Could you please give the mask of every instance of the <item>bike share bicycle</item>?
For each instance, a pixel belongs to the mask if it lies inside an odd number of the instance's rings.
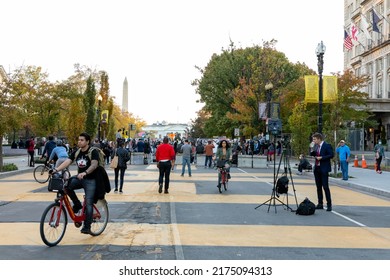
[[[69,179],[64,179],[61,174],[56,173],[52,175],[49,175],[50,179],[48,190],[57,193],[54,203],[50,204],[43,212],[40,222],[40,235],[43,242],[49,247],[56,246],[63,238],[67,229],[68,215],[73,221],[75,226],[79,228],[86,219],[85,210],[86,206],[85,195],[82,208],[78,213],[74,213],[66,189]],[[96,201],[98,202],[93,205],[93,215],[90,233],[93,236],[97,236],[104,232],[108,222],[109,214],[107,203],[105,199]]]
[[[230,165],[229,161],[223,160],[218,160],[216,164],[216,167],[218,170],[219,183],[218,185],[219,193],[223,193],[222,192],[221,186],[223,185],[225,191],[229,190],[228,189],[229,174],[228,171]]]

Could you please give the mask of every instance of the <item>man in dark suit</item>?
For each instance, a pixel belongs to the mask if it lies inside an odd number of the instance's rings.
[[[331,164],[330,160],[332,159],[334,155],[332,146],[324,141],[321,133],[316,133],[312,135],[314,146],[310,154],[315,157],[314,172],[315,181],[317,189],[318,203],[315,209],[323,209],[323,193],[322,189],[324,189],[326,199],[327,203],[327,211],[332,211],[331,193],[329,187],[329,172],[331,172]]]

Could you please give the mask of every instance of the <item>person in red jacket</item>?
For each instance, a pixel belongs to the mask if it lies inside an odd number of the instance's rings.
[[[157,192],[162,193],[163,182],[165,176],[164,193],[168,194],[169,184],[170,178],[170,174],[172,167],[172,162],[175,158],[175,152],[173,148],[168,142],[168,137],[164,137],[163,142],[163,143],[158,146],[156,152],[156,156],[157,166],[159,169],[159,188]]]
[[[30,167],[34,167],[34,163],[35,163],[34,159],[34,155],[35,143],[33,135],[28,142],[28,146],[26,147],[29,155],[29,165]]]

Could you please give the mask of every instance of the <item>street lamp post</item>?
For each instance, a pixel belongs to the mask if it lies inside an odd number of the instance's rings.
[[[101,107],[102,97],[99,93],[98,100],[98,140],[100,143],[100,139],[101,123]]]
[[[323,65],[324,63],[323,58],[326,48],[322,40],[317,46],[316,50],[316,54],[318,59],[318,65],[319,85],[319,101],[318,120],[318,132],[322,134],[322,130],[323,122],[322,118],[323,112],[322,114],[323,96],[323,80],[322,76],[323,70]]]

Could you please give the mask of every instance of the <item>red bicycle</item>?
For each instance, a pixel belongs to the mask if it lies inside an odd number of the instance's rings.
[[[52,202],[43,212],[40,223],[40,235],[43,242],[49,247],[56,246],[63,238],[66,231],[68,220],[67,212],[72,220],[78,229],[86,219],[85,210],[86,206],[85,195],[82,208],[78,213],[74,213],[65,187],[68,181],[65,181],[51,178],[49,185],[49,191],[58,192],[53,204]],[[99,236],[106,228],[108,221],[109,213],[107,203],[105,199],[99,201],[93,205],[93,217],[91,227],[91,236]]]
[[[230,164],[226,161],[224,161],[222,165],[222,162],[218,162],[217,165],[219,181],[218,188],[220,193],[222,193],[221,186],[223,185],[225,191],[229,190],[228,189],[229,173],[228,171],[229,165]]]

